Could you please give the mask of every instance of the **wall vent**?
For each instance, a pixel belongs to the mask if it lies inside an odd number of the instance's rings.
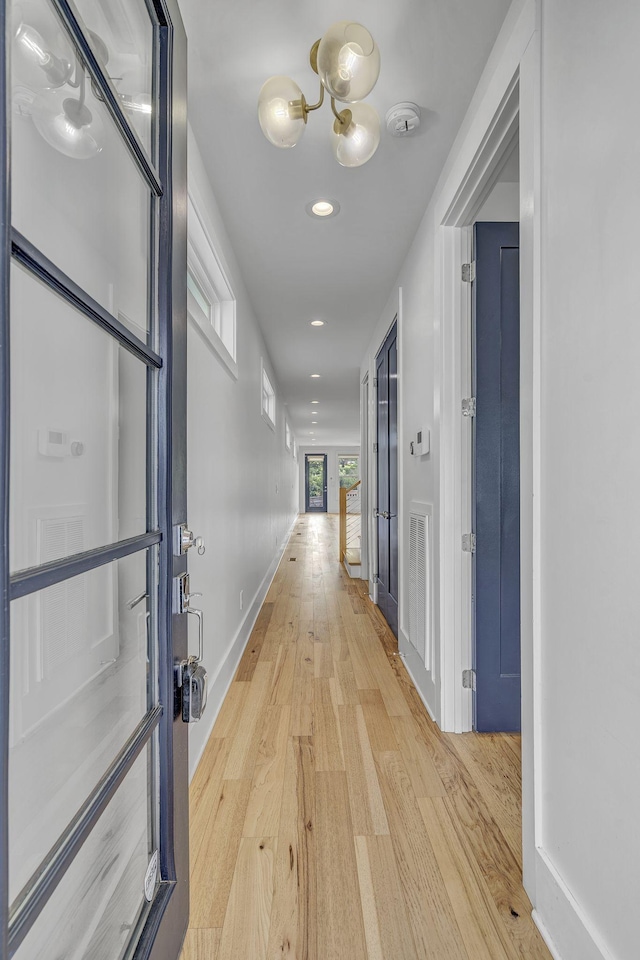
[[[46,680],[81,652],[86,641],[86,608],[87,604],[86,587],[87,576],[83,574],[43,590],[39,598],[39,614],[40,680]],[[47,518],[39,520],[39,562],[45,563],[81,552],[85,549],[85,521],[83,516]]]
[[[409,638],[428,671],[432,670],[431,617],[430,518],[426,513],[412,513],[410,515],[409,561]]]

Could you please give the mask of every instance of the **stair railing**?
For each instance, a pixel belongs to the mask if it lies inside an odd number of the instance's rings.
[[[348,488],[340,487],[339,492],[340,503],[339,520],[340,535],[339,540],[340,562],[344,561],[347,551],[352,548],[360,548],[361,527],[360,523],[361,517],[361,502],[360,489],[361,479]]]

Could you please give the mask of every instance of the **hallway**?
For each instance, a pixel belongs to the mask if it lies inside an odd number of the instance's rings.
[[[298,520],[190,788],[191,912],[182,960],[500,960],[546,958],[550,955],[530,917],[531,905],[521,886],[519,738],[506,735],[445,735],[431,722],[397,653],[396,641],[367,595],[365,581],[350,580],[337,560],[337,516],[303,514]]]

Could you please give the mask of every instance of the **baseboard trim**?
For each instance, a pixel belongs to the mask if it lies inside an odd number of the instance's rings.
[[[555,960],[616,960],[610,949],[604,944],[600,935],[596,932],[590,919],[579,904],[547,854],[541,847],[536,852],[536,904],[532,917]]]
[[[206,714],[209,728],[199,751],[189,757],[189,778],[192,779],[209,740],[222,705],[228,692],[258,616],[290,538],[298,518],[296,515],[273,558],[249,608],[215,674],[209,678],[209,689]]]
[[[403,646],[407,652],[400,650],[400,656],[407,671],[422,702],[430,717],[433,722],[437,723],[434,711],[422,692],[414,674],[411,668],[409,657],[414,650],[408,638],[401,628],[399,630],[399,641],[403,641]],[[416,657],[419,656],[415,652]]]

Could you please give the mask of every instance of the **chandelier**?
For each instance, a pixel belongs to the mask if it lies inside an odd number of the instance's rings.
[[[320,108],[324,102],[325,92],[329,94],[334,120],[331,137],[331,145],[336,160],[345,167],[357,167],[368,161],[376,151],[380,140],[380,123],[376,110],[368,104],[362,102],[371,92],[377,81],[380,69],[380,53],[375,41],[367,29],[358,22],[341,21],[331,26],[324,36],[313,45],[310,52],[310,66],[320,79],[320,93],[318,103],[308,104],[299,86],[289,77],[275,76],[266,81],[260,92],[258,104],[259,123],[265,136],[274,145],[281,148],[294,147],[300,139],[307,123],[309,113]],[[337,111],[336,101],[349,104],[348,108]]]

